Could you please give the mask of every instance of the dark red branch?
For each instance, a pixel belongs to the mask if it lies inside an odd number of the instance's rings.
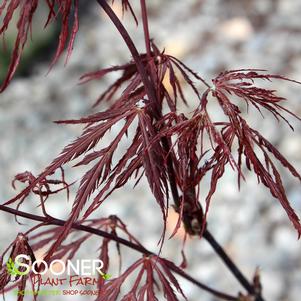
[[[256,298],[255,301],[264,301],[264,300],[261,296],[257,296],[253,286],[249,282],[239,269],[233,262],[223,249],[208,230],[205,230],[203,236],[211,246],[225,264],[234,275],[239,280],[243,287],[247,290],[249,294],[256,296]]]
[[[143,24],[144,34],[146,50],[146,52],[149,58],[151,57],[150,37],[149,31],[148,20],[147,8],[146,5],[145,0],[140,0],[141,9],[142,15]]]
[[[160,114],[155,104],[156,102],[156,95],[155,90],[151,81],[150,80],[141,60],[139,53],[130,36],[125,28],[108,3],[104,0],[96,0],[111,20],[122,37],[128,48],[136,64],[137,69],[140,75],[150,102],[152,105],[155,116],[157,119]]]
[[[71,228],[86,232],[100,236],[117,242],[136,251],[145,255],[153,255],[157,256],[158,255],[148,250],[142,246],[104,231],[83,225],[77,223],[73,223]],[[18,210],[2,205],[0,205],[0,211],[6,212],[11,214],[35,221],[43,222],[47,225],[65,226],[66,221],[54,218],[50,218],[32,214]],[[177,268],[177,269],[170,266],[170,268],[173,272],[177,274],[196,285],[201,289],[208,292],[215,296],[224,300],[234,301],[238,299],[233,296],[220,292],[207,286],[193,278],[183,271]]]

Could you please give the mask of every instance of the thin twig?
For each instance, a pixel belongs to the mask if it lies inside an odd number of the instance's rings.
[[[136,251],[145,255],[152,255],[157,256],[155,253],[148,250],[141,245],[136,244],[132,242],[102,230],[97,229],[77,223],[73,223],[71,228],[79,230],[100,236],[115,241]],[[52,218],[45,217],[25,212],[2,205],[0,205],[0,211],[6,212],[15,215],[28,219],[45,223],[45,225],[49,225],[64,226],[66,221],[60,219]],[[177,268],[169,267],[174,272],[197,286],[201,289],[210,293],[215,296],[224,300],[234,301],[238,298],[218,291],[209,287],[193,278],[183,271]]]
[[[151,57],[150,37],[149,31],[148,20],[147,8],[146,5],[145,0],[140,0],[141,10],[143,23],[144,35],[146,50],[146,52],[149,58]]]
[[[233,262],[230,258],[226,253],[222,247],[215,239],[211,233],[207,230],[205,230],[203,236],[212,247],[214,250],[229,269],[234,275],[237,279],[240,279],[240,282],[244,288],[248,291],[249,294],[256,296],[255,301],[263,301],[265,300],[261,296],[257,296],[253,286],[249,282],[239,269]]]

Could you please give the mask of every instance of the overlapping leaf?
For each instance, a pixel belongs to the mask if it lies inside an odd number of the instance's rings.
[[[14,48],[12,52],[10,64],[7,73],[6,77],[0,88],[0,93],[7,87],[16,71],[20,61],[22,53],[27,41],[31,28],[33,17],[41,0],[12,0],[10,1],[4,0],[0,7],[0,15],[3,19],[0,29],[0,35],[4,35],[14,15],[18,13],[17,32]],[[78,0],[47,0],[46,3],[49,9],[48,19],[46,20],[45,27],[52,22],[58,22],[59,16],[61,17],[61,28],[57,50],[53,60],[52,65],[57,61],[65,49],[67,44],[67,55],[66,62],[71,54],[74,42],[78,29]],[[72,21],[72,26],[70,27],[71,19]]]
[[[157,102],[156,107],[161,108],[163,99],[167,102],[169,109],[174,112],[176,110],[178,97],[187,105],[187,102],[182,84],[182,79],[190,86],[198,98],[200,98],[200,93],[194,81],[200,82],[207,87],[209,86],[204,79],[178,59],[172,56],[160,51],[154,43],[152,43],[152,57],[149,59],[146,54],[141,54],[140,59],[147,71],[152,75],[156,90],[158,104]],[[123,65],[106,68],[85,74],[81,78],[81,84],[93,80],[99,80],[109,73],[112,72],[122,71],[121,76],[114,82],[100,95],[95,104],[95,106],[104,100],[108,101],[112,99],[123,85],[128,84],[122,93],[123,97],[127,97],[131,93],[138,90],[143,85],[134,60],[128,63]],[[172,89],[172,93],[169,92],[164,81],[167,77],[168,82]],[[144,91],[144,95],[140,95],[142,99],[146,94]]]
[[[134,283],[129,292],[122,296],[122,301],[137,300],[144,300],[151,301],[158,300],[156,291],[162,288],[164,299],[170,301],[178,301],[179,299],[175,291],[177,291],[186,301],[186,298],[177,280],[170,269],[171,265],[176,268],[173,263],[169,261],[156,256],[145,256],[138,260],[129,267],[123,274],[118,277],[106,282],[100,291],[97,301],[116,301],[120,295],[121,288],[127,278],[131,276],[131,274],[137,274]]]
[[[19,233],[16,238],[3,253],[0,258],[0,292],[4,291],[9,283],[13,281],[14,283],[13,287],[17,286],[19,291],[24,291],[27,281],[29,278],[28,274],[24,275],[20,275],[19,273],[13,274],[15,273],[10,273],[7,264],[3,265],[3,259],[6,253],[11,249],[10,256],[9,254],[9,259],[14,266],[14,262],[17,256],[22,254],[29,256],[32,262],[34,262],[35,258],[32,247],[29,245],[27,236],[22,233]],[[19,293],[17,301],[23,301],[24,295]],[[25,264],[29,264],[30,262],[22,257],[21,262]],[[19,272],[24,272],[24,266],[17,267]],[[34,291],[34,286],[33,289]]]
[[[171,137],[174,142],[172,146],[175,155],[174,159],[177,178],[177,184],[182,194],[179,212],[179,220],[176,226],[175,231],[179,228],[179,223],[185,210],[184,216],[195,218],[194,212],[199,212],[199,231],[204,230],[207,215],[211,199],[216,190],[218,183],[225,171],[226,166],[230,165],[238,174],[238,186],[243,178],[242,155],[246,160],[246,166],[258,176],[258,180],[268,187],[272,195],[279,200],[299,234],[301,229],[299,218],[291,207],[287,198],[280,174],[270,155],[286,168],[294,176],[301,179],[297,171],[272,144],[257,131],[249,127],[247,121],[242,117],[240,109],[230,98],[233,93],[249,105],[254,105],[259,111],[264,108],[270,111],[277,119],[288,120],[280,113],[285,112],[295,115],[284,108],[281,104],[285,99],[276,95],[275,91],[258,87],[253,84],[256,79],[279,79],[292,81],[281,76],[260,74],[258,70],[247,69],[221,73],[217,78],[213,80],[214,87],[206,90],[200,99],[200,104],[193,113],[191,118],[172,112],[166,114],[158,125],[160,129],[155,140],[159,140],[163,137]],[[216,98],[229,122],[213,122],[208,111],[210,105],[209,92]],[[205,201],[204,217],[199,207],[197,192],[205,175],[211,174],[210,186]],[[238,143],[237,160],[234,149],[236,142]],[[258,149],[262,152],[264,160],[259,159]]]

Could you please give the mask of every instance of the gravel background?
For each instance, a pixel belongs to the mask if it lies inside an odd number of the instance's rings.
[[[90,107],[104,87],[114,78],[110,75],[101,82],[94,82],[81,86],[77,85],[79,76],[87,71],[127,61],[129,54],[116,31],[97,6],[92,5],[88,16],[81,18],[80,32],[77,38],[74,52],[68,66],[64,68],[62,59],[45,78],[48,68],[48,63],[35,66],[31,77],[14,80],[9,87],[0,97],[0,190],[1,202],[14,195],[10,183],[16,173],[29,170],[37,174],[56,156],[65,144],[80,133],[80,127],[60,126],[53,124],[53,120],[79,117],[91,112]],[[149,1],[151,33],[160,47],[182,59],[207,80],[224,69],[249,68],[260,68],[301,81],[301,2],[297,0],[248,0],[160,1]],[[236,187],[234,174],[228,171],[213,200],[208,226],[246,275],[252,276],[256,267],[260,266],[265,298],[270,301],[299,301],[301,293],[301,244],[279,203],[271,197],[266,189],[257,185],[256,178],[250,175],[239,193]],[[144,182],[133,192],[130,185],[114,194],[110,200],[104,204],[101,215],[116,214],[126,221],[130,230],[149,248],[156,251],[161,229],[160,213]],[[206,242],[189,240],[186,247],[189,262],[188,271],[199,280],[218,289],[234,294],[242,289],[215,256]],[[263,119],[256,114],[251,114],[248,119],[286,155],[297,169],[301,172],[301,124],[294,120],[295,133],[284,124],[278,124],[270,118]],[[301,116],[300,86],[287,83],[275,82],[271,85],[290,101],[285,106]],[[16,224],[11,216],[0,213],[0,247],[2,251],[16,234],[26,228]],[[301,214],[301,194],[300,184],[283,172],[289,199],[296,210]],[[64,195],[58,196],[48,203],[49,212],[59,218],[66,218],[71,204],[66,204]],[[180,263],[181,232],[177,237],[166,244],[162,254]],[[183,282],[183,288],[189,300],[216,300],[188,283]],[[140,27],[136,28],[132,20],[126,17],[128,27],[138,46],[143,50],[143,38]],[[39,213],[34,201],[25,203],[22,209]],[[70,180],[81,174],[76,170],[69,176]],[[138,6],[138,0],[132,0],[134,7]],[[121,13],[121,8],[115,5],[116,12]],[[91,244],[85,249],[90,252]]]

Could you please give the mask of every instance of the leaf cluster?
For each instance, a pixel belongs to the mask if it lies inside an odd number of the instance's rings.
[[[259,130],[251,127],[242,108],[248,111],[252,107],[263,116],[268,112],[279,122],[284,121],[292,128],[286,115],[301,119],[285,107],[286,99],[277,95],[276,91],[261,86],[259,82],[276,80],[300,83],[279,75],[270,74],[264,70],[254,69],[244,69],[224,71],[214,78],[210,84],[182,61],[160,49],[149,36],[145,14],[143,20],[147,53],[138,53],[128,34],[106,1],[97,0],[110,17],[127,44],[133,56],[129,62],[118,66],[112,66],[84,74],[81,78],[81,83],[102,79],[108,74],[118,72],[118,78],[101,93],[95,103],[95,109],[107,102],[108,108],[78,119],[55,121],[59,124],[80,125],[83,129],[81,135],[64,147],[61,153],[37,176],[27,171],[16,176],[13,182],[27,183],[27,187],[3,205],[16,204],[18,209],[31,193],[38,197],[45,217],[52,221],[46,210],[45,201],[52,196],[65,190],[69,196],[69,185],[65,180],[64,167],[71,164],[73,168],[81,167],[85,170],[79,181],[71,212],[64,226],[48,229],[33,236],[31,240],[39,240],[29,247],[27,240],[17,239],[13,244],[12,259],[22,251],[33,256],[33,251],[42,248],[48,248],[44,260],[66,257],[71,260],[91,234],[85,234],[70,242],[65,242],[68,235],[74,231],[74,225],[84,225],[99,229],[118,237],[117,230],[143,250],[141,244],[128,232],[125,224],[116,216],[89,220],[92,213],[99,212],[99,208],[111,195],[114,191],[121,188],[133,178],[137,186],[142,177],[146,177],[154,200],[161,209],[163,226],[161,248],[164,242],[167,218],[171,196],[179,216],[172,237],[183,223],[188,234],[200,237],[206,232],[207,217],[212,199],[227,168],[231,168],[237,175],[238,188],[246,178],[247,169],[255,174],[259,183],[263,184],[280,203],[300,237],[301,233],[300,220],[288,200],[279,166],[283,167],[294,177],[301,181],[300,174],[279,151]],[[128,277],[136,274],[133,286],[121,300],[158,300],[154,289],[161,289],[166,300],[179,300],[175,290],[185,297],[173,273],[180,270],[171,262],[153,254],[146,254],[118,276],[108,281],[100,279],[102,288],[97,300],[116,300],[120,295],[121,287]],[[31,23],[39,1],[5,0],[0,7],[0,14],[3,18],[0,34],[5,33],[13,15],[19,10],[18,30],[8,74],[1,87],[1,92],[7,87],[17,67],[30,30]],[[67,46],[67,60],[71,53],[78,28],[78,0],[47,0],[49,14],[45,27],[51,22],[61,22],[61,31],[56,54],[53,60],[54,64]],[[110,240],[107,235],[101,242],[99,257],[104,261],[104,273],[108,272],[110,260],[109,247]],[[240,295],[239,300],[248,300],[256,295],[261,300],[261,290],[257,281],[248,295]],[[11,275],[1,270],[0,290],[9,283]],[[205,176],[211,179],[204,200],[200,196]],[[122,0],[122,9],[130,11],[137,24],[137,18],[129,2]],[[113,134],[108,146],[104,144],[105,138],[114,127],[118,127],[117,133]],[[218,120],[211,108],[217,105],[224,116]],[[194,107],[188,115],[181,110],[183,105],[190,106]],[[126,139],[129,145],[125,150],[120,143]],[[26,280],[22,275],[21,287],[25,287]],[[145,2],[141,1],[141,10],[145,13]],[[116,247],[121,261],[120,246],[117,242]],[[191,90],[191,96],[187,97],[186,88]],[[54,178],[58,171],[61,175],[60,179]]]

